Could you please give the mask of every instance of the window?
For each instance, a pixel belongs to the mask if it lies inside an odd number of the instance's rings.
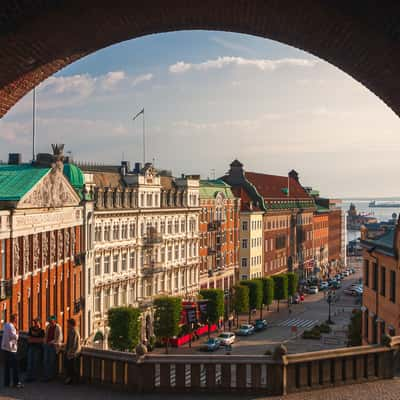
[[[385,267],[381,267],[381,277],[380,281],[381,286],[380,289],[380,293],[382,296],[386,296],[386,271]]]
[[[172,259],[172,246],[168,246],[168,261],[171,261]]]
[[[118,224],[114,224],[113,229],[113,240],[117,240],[119,239],[120,229]]]
[[[123,224],[122,227],[121,235],[122,239],[127,239],[128,232],[128,228],[127,224]]]
[[[101,226],[96,226],[95,229],[95,240],[96,242],[100,242],[101,240]]]
[[[136,227],[135,223],[131,223],[130,226],[130,232],[129,234],[131,238],[134,238],[136,235]]]
[[[127,253],[122,253],[121,268],[124,271],[128,270],[127,269]]]
[[[373,263],[373,276],[372,289],[376,291],[378,290],[378,267],[377,263]]]
[[[110,300],[111,294],[110,289],[106,289],[104,293],[104,300],[103,298],[104,304],[104,311],[108,311],[108,310],[110,306]]]
[[[119,296],[118,288],[114,288],[113,299],[113,304],[114,306],[118,306],[118,294]]]
[[[368,260],[364,260],[364,283],[367,288],[369,285],[369,262]]]
[[[179,221],[177,218],[174,222],[174,229],[175,233],[179,233]]]
[[[140,195],[140,207],[144,207],[145,206],[144,201],[144,195],[142,192]]]
[[[95,293],[94,303],[95,311],[96,312],[100,312],[101,306],[101,297],[100,292],[98,289]]]
[[[242,258],[242,260],[241,264],[243,268],[246,268],[247,266],[247,258]]]
[[[152,207],[153,205],[153,197],[151,193],[149,194],[147,194],[147,205],[148,207]]]
[[[101,273],[100,257],[96,257],[95,262],[95,275],[100,275]]]
[[[135,267],[135,253],[136,252],[132,251],[130,253],[130,269],[134,269]]]
[[[174,246],[174,259],[177,260],[179,259],[179,246],[180,245],[176,244]]]
[[[165,220],[161,221],[160,226],[160,232],[164,234],[165,232],[165,221],[163,221]]]
[[[247,239],[243,239],[242,242],[242,247],[243,249],[247,249],[247,245],[248,243]]]
[[[167,224],[167,232],[168,234],[172,234],[172,222],[170,219]]]
[[[185,232],[186,229],[185,228],[186,226],[184,218],[182,221],[181,219],[181,231],[182,233]]]
[[[248,229],[248,221],[243,221],[242,224],[242,229],[243,231],[247,231]]]
[[[104,241],[110,241],[110,237],[111,227],[109,225],[104,227]]]
[[[105,256],[104,259],[104,273],[107,274],[110,272],[110,256]]]
[[[114,273],[118,272],[118,261],[119,257],[118,255],[114,255],[113,258],[113,272],[116,272]]]
[[[390,271],[390,301],[394,303],[395,303],[396,299],[396,272],[394,271]]]

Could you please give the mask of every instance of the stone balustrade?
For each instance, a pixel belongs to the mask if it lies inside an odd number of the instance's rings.
[[[85,348],[82,354],[80,365],[81,379],[88,384],[106,384],[121,389],[137,392],[183,392],[188,391],[217,392],[252,392],[267,395],[279,395],[294,392],[374,380],[392,378],[394,373],[394,347],[374,345],[312,352],[299,354],[283,355],[276,357],[257,355],[212,355],[208,354],[188,355],[170,355],[150,354],[137,358],[134,354]],[[62,372],[62,355],[60,361],[60,372]]]

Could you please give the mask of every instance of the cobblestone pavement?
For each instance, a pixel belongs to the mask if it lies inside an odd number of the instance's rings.
[[[263,399],[270,400],[359,400],[400,400],[400,378],[396,378],[392,380],[379,381],[345,386],[314,391],[293,394],[283,397],[268,397],[247,395],[205,394],[149,394],[143,395],[114,391],[109,389],[84,385],[66,386],[60,383],[53,383],[49,384],[43,383],[26,385],[25,389],[8,389],[0,388],[0,400],[93,400],[157,400],[162,397],[165,400],[182,400],[197,399],[201,400],[224,399],[259,400]]]

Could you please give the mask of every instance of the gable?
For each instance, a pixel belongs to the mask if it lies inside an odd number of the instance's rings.
[[[17,206],[18,209],[23,208],[55,208],[73,206],[77,206],[80,202],[80,198],[61,171],[57,168],[51,170],[41,179],[37,182],[31,190],[22,197]]]

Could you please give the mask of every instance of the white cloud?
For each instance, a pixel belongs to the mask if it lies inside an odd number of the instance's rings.
[[[238,66],[250,66],[255,67],[262,71],[273,71],[279,68],[291,66],[298,67],[313,67],[320,61],[312,59],[295,58],[269,59],[250,59],[239,57],[224,56],[198,63],[186,63],[181,61],[169,66],[169,73],[184,73],[190,70],[205,71],[211,69],[221,69],[225,67],[233,65]]]
[[[108,90],[116,89],[115,88],[118,84],[126,78],[126,75],[124,71],[112,71],[107,73],[107,74],[100,78],[100,81],[103,89]]]
[[[136,77],[132,80],[132,86],[135,86],[143,82],[149,81],[153,79],[153,74],[150,73],[146,74],[140,75]]]

